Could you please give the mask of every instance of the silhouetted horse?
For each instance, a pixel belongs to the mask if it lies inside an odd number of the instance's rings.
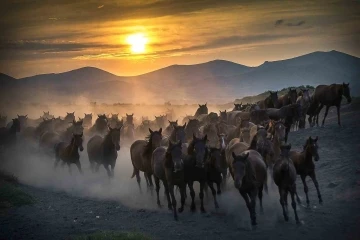
[[[219,113],[220,111],[220,115],[219,118],[220,116],[220,121],[223,121],[227,123],[228,122],[227,111],[226,110],[222,112],[220,109]]]
[[[174,127],[178,126],[178,120],[174,121],[172,121],[168,120],[169,124],[165,129],[164,131],[164,135],[167,136],[171,134],[174,128]],[[168,145],[167,143],[166,146]]]
[[[279,108],[280,108],[287,105],[291,104],[295,104],[298,96],[296,89],[294,89],[290,88],[288,92],[284,95],[279,97],[278,100],[278,105],[274,107]]]
[[[238,104],[234,103],[234,109],[233,107],[232,111],[241,111],[245,110],[245,107],[243,107],[242,103]]]
[[[169,141],[176,142],[180,141],[185,144],[186,142],[186,136],[185,129],[187,124],[186,123],[182,126],[174,126],[171,135],[168,137],[163,137],[161,145],[163,146],[167,146],[169,145]],[[186,155],[186,150],[185,153]]]
[[[175,185],[179,186],[181,197],[181,206],[178,210],[180,213],[183,212],[185,201],[185,195],[186,187],[184,177],[184,166],[182,150],[182,145],[181,141],[175,144],[169,141],[169,145],[167,148],[163,147],[158,147],[152,152],[151,165],[152,171],[154,175],[155,185],[156,185],[157,201],[158,206],[161,207],[159,196],[160,184],[160,180],[162,181],[165,189],[165,194],[167,198],[168,206],[169,210],[173,209],[174,219],[178,221],[177,210],[177,204],[174,192],[174,187]]]
[[[153,175],[151,164],[151,160],[152,154],[155,149],[160,146],[162,138],[162,128],[159,129],[159,131],[153,131],[149,128],[150,135],[147,138],[148,141],[144,140],[138,140],[133,143],[130,148],[130,154],[133,167],[133,173],[131,178],[136,177],[140,191],[141,193],[141,189],[140,180],[141,182],[139,171],[143,171],[147,184],[147,186],[151,188],[153,186],[152,179],[152,173]]]
[[[19,119],[17,118],[13,119],[12,120],[12,126],[8,129],[4,127],[0,128],[0,146],[3,145],[11,145],[16,144],[16,133],[20,132],[21,128]]]
[[[83,119],[83,126],[86,128],[90,128],[92,125],[92,113],[88,114],[85,113],[84,115],[85,115]]]
[[[269,91],[270,95],[266,98],[265,99],[260,101],[257,103],[260,108],[261,109],[272,108],[276,108],[278,105],[278,95],[276,90],[275,92]]]
[[[200,129],[200,124],[199,120],[195,119],[190,119],[187,124],[185,129],[186,141],[186,142],[190,142],[192,140],[193,136],[194,135],[198,137],[199,137],[200,132],[199,127]]]
[[[103,115],[98,115],[98,117],[95,122],[95,123],[90,129],[90,133],[94,134],[98,134],[102,135],[106,134],[106,132],[108,129],[108,122],[107,118],[105,114],[101,114]]]
[[[220,186],[222,182],[223,165],[224,161],[225,153],[222,149],[216,148],[210,148],[209,151],[209,156],[208,160],[206,164],[207,176],[207,184],[210,188],[214,199],[214,204],[216,209],[220,207],[219,206],[216,197],[216,193],[221,195],[221,190]],[[215,191],[213,184],[215,183],[217,186],[217,191]]]
[[[120,149],[120,134],[121,128],[113,128],[109,127],[109,131],[104,138],[98,135],[92,137],[87,144],[87,151],[92,170],[93,172],[98,171],[101,164],[103,165],[106,170],[109,177],[114,177],[114,169],[116,161],[118,155],[117,153]],[[110,171],[109,166],[112,166]]]
[[[297,151],[290,151],[290,157],[292,160],[296,169],[297,174],[300,175],[302,181],[304,186],[304,191],[306,195],[306,200],[308,208],[310,204],[308,196],[308,188],[306,182],[306,177],[309,176],[312,180],[316,188],[318,196],[319,202],[322,205],[322,199],[315,173],[315,165],[312,158],[316,161],[319,161],[318,147],[317,143],[318,137],[313,140],[310,136],[306,142],[303,148],[303,152]]]
[[[199,103],[199,107],[195,113],[194,117],[197,117],[202,114],[208,114],[208,112],[207,103],[203,105],[200,105]]]
[[[276,185],[278,186],[280,198],[280,203],[282,207],[285,221],[289,220],[288,216],[287,199],[288,193],[290,192],[292,203],[292,207],[294,211],[296,222],[300,223],[297,213],[296,206],[295,198],[296,194],[296,170],[292,161],[289,156],[289,152],[291,148],[291,145],[281,145],[280,150],[281,148],[281,153],[278,159],[276,160],[273,171],[273,178]]]
[[[345,96],[349,104],[350,102],[351,104],[352,99],[350,95],[350,91],[349,82],[348,84],[342,83],[344,84],[319,85],[317,86],[314,93],[313,98],[314,104],[318,103],[320,105],[316,111],[317,117],[317,126],[318,124],[318,116],[323,106],[326,106],[326,109],[322,123],[322,126],[324,126],[326,117],[327,117],[328,111],[331,106],[336,106],[337,108],[338,121],[338,125],[341,126],[340,117],[340,109],[342,98],[342,96]]]
[[[0,115],[0,128],[5,128],[7,123],[7,116],[4,116]]]
[[[200,183],[200,191],[199,195],[201,202],[201,212],[205,213],[204,202],[203,204],[204,192],[204,188],[207,181],[207,176],[206,163],[208,156],[208,149],[206,145],[207,143],[207,137],[205,134],[204,138],[198,138],[194,135],[192,141],[189,145],[188,150],[188,155],[184,161],[184,170],[185,182],[188,186],[190,190],[190,195],[192,199],[191,207],[191,211],[195,211],[196,208],[194,199],[195,197],[195,192],[192,184],[196,181]]]
[[[70,164],[75,164],[77,167],[80,173],[82,174],[82,170],[81,169],[79,150],[82,152],[84,148],[83,147],[83,133],[79,134],[73,134],[73,136],[70,143],[68,144],[64,142],[57,143],[54,148],[55,148],[55,161],[54,166],[55,170],[60,160],[64,161],[63,162],[62,165],[67,164],[70,173],[71,175],[71,168]]]
[[[155,120],[153,121],[152,126],[153,126],[157,128],[161,128],[165,127],[167,119],[167,116],[165,115],[161,115],[159,116],[155,116]]]
[[[301,107],[301,116],[298,122],[298,128],[301,129],[305,128],[306,122],[306,115],[310,106],[310,96],[309,91],[308,89],[304,89],[299,92],[299,95],[296,101],[296,103],[300,105]]]
[[[239,192],[244,199],[250,214],[251,221],[252,225],[256,225],[256,197],[258,196],[260,203],[260,211],[263,212],[262,199],[262,193],[264,186],[267,193],[267,174],[266,167],[264,161],[262,157],[257,151],[252,150],[248,150],[237,156],[233,151],[232,154],[233,161],[231,162],[229,167],[230,173],[234,181],[235,188],[239,189]]]
[[[70,123],[68,122],[73,122],[75,119],[75,112],[69,113],[67,111],[67,114],[64,119],[66,123],[67,122]]]

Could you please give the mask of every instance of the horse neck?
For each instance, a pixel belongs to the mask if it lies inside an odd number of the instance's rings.
[[[174,129],[171,134],[170,136],[170,140],[174,142],[177,141],[176,136],[176,130]]]
[[[312,158],[313,156],[308,146],[307,146],[303,152],[301,153],[304,160],[304,162],[310,163],[311,162],[312,164]]]
[[[74,155],[78,154],[78,149],[80,148],[76,145],[74,137],[71,139],[70,145],[69,143],[68,147],[70,147],[70,155]]]

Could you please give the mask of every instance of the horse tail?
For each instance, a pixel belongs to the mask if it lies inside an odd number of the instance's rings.
[[[132,152],[130,147],[130,154],[131,160],[133,167],[133,172],[131,178],[134,178],[136,176],[137,170],[134,165],[133,161],[133,157]]]

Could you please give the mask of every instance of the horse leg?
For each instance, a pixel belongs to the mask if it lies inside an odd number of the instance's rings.
[[[285,190],[284,190],[279,187],[280,200],[280,204],[281,204],[283,210],[283,214],[285,221],[288,221],[289,220],[287,214],[286,210],[285,209]]]
[[[144,171],[144,177],[146,181],[147,186],[149,186],[149,180],[147,175]]]
[[[153,196],[153,189],[152,174],[150,173],[146,173],[149,184],[149,185],[151,196]]]
[[[338,121],[338,125],[341,126],[340,117],[340,104],[336,106],[337,108]]]
[[[307,207],[311,206],[310,205],[308,194],[308,187],[305,180],[306,176],[307,175],[301,175],[301,179],[303,183],[304,187],[304,191],[306,195],[306,197]]]
[[[185,203],[185,199],[186,185],[184,184],[180,184],[182,185],[178,188],[180,188],[181,202],[181,206],[178,210],[180,213],[183,212]]]
[[[319,115],[324,105],[322,103],[315,111],[316,125],[319,126],[318,121],[319,119]]]
[[[160,186],[160,182],[159,178],[154,175],[155,185],[156,186],[157,200],[158,207],[161,207],[161,205],[159,197]]]
[[[262,214],[264,213],[263,208],[262,200],[263,194],[263,190],[264,186],[262,185],[259,189],[258,195],[260,207],[260,213]]]
[[[291,202],[292,206],[292,207],[294,211],[296,223],[300,224],[298,223],[300,223],[298,216],[296,207],[295,196],[294,196],[296,192],[296,187],[295,182],[294,184],[291,191],[290,191],[292,203]]]
[[[80,173],[83,175],[82,168],[81,170],[81,165],[80,161],[78,161],[75,163]]]
[[[221,182],[220,181],[216,183],[217,187],[217,194],[220,195],[221,193]]]
[[[116,162],[113,162],[111,165],[111,172],[113,178],[114,176],[114,170]]]
[[[209,188],[211,189],[214,200],[214,204],[216,209],[220,208],[219,207],[216,197],[216,191],[213,185],[213,184],[214,183],[209,181],[208,184]]]
[[[326,117],[327,117],[330,106],[326,106],[326,109],[322,123],[322,128],[324,126]]]
[[[139,170],[134,168],[136,179],[139,187],[140,193],[142,193],[141,184],[141,180]]]
[[[192,199],[191,206],[190,208],[192,212],[195,212],[196,208],[196,206],[194,200],[195,196],[195,192],[193,186],[193,182],[189,182],[188,185],[190,191],[190,195]]]
[[[245,201],[247,207],[249,211],[252,225],[256,225],[256,218],[254,219],[253,215],[252,206],[250,202],[248,194],[245,192],[243,192],[239,190],[239,191],[241,195]]]
[[[319,204],[322,204],[323,202],[321,194],[319,189],[319,185],[317,180],[316,177],[315,171],[313,172],[309,175],[312,180],[313,181],[317,191],[319,202]]]
[[[70,175],[72,175],[71,167],[70,163],[67,163],[67,164],[69,171]]]
[[[169,184],[169,190],[171,198],[173,211],[174,214],[174,218],[177,222],[178,219],[177,212],[176,204],[177,205],[176,199],[174,193],[174,186],[171,182],[171,184]]]
[[[163,181],[163,184],[165,189],[165,193],[168,203],[168,209],[171,210],[172,210],[172,206],[170,197],[169,188],[167,181]]]
[[[109,168],[109,165],[107,164],[103,164],[104,167],[107,172],[109,178],[112,178],[112,176],[111,172]]]
[[[206,213],[204,206],[203,199],[204,201],[204,191],[206,186],[207,188],[207,185],[205,181],[200,181],[200,191],[199,195],[201,202],[201,211],[202,213]]]

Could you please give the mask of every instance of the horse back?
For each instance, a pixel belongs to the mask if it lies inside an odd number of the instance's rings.
[[[334,105],[340,102],[341,102],[342,96],[342,90],[341,85],[336,84],[333,84],[329,85],[321,85],[317,86],[314,92],[314,101],[318,102],[325,105]]]

